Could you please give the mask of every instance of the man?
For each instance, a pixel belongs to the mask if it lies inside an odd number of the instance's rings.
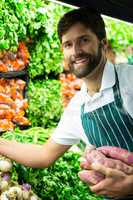
[[[81,90],[72,100],[66,109],[55,131],[49,140],[42,146],[30,144],[23,144],[2,139],[0,142],[0,153],[24,165],[34,167],[48,167],[73,145],[82,140],[87,144],[97,145],[97,147],[105,145],[121,147],[129,151],[133,152],[133,105],[132,101],[133,95],[132,78],[133,72],[133,68],[127,65],[119,67],[116,69],[114,65],[110,63],[106,60],[106,48],[107,44],[106,39],[106,35],[104,23],[100,15],[86,8],[82,8],[65,14],[58,24],[58,32],[62,47],[65,61],[68,65],[71,71],[78,77],[84,79],[84,84]],[[98,167],[94,165],[94,169],[101,171],[106,175],[106,178],[98,184],[90,187],[92,191],[98,194],[113,197],[122,197],[133,194],[133,175],[127,175],[117,170],[105,168],[104,166]],[[112,176],[107,175],[109,169],[112,175]]]

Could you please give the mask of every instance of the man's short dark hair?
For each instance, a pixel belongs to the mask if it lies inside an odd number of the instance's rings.
[[[64,15],[60,20],[58,24],[58,34],[60,41],[62,41],[62,37],[74,24],[79,23],[83,24],[84,26],[88,28],[94,33],[95,33],[99,40],[106,38],[106,34],[104,21],[103,20],[100,14],[95,11],[90,9],[87,7],[81,7],[83,8],[76,9],[69,12]]]

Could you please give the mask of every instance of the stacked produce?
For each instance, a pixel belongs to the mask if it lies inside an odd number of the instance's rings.
[[[25,115],[25,111],[28,107],[28,102],[26,98],[24,98],[24,92],[26,84],[26,82],[20,79],[8,79],[0,78],[0,131],[13,130],[13,128],[17,125],[25,126],[30,124],[29,120],[23,115]]]
[[[2,156],[0,156],[0,200],[39,200],[39,199],[34,193],[31,189],[31,186],[27,183],[20,185],[12,180],[11,179],[11,174],[13,165],[11,161],[11,160],[8,159]]]
[[[26,126],[30,124],[29,120],[25,117],[25,111],[28,107],[28,103],[27,99],[24,98],[25,95],[26,81],[22,79],[21,78],[19,72],[21,72],[28,66],[29,62],[29,53],[27,48],[24,42],[20,42],[18,46],[17,51],[15,52],[3,50],[0,51],[0,132],[6,131],[9,130],[13,130],[16,125],[22,126]],[[25,75],[24,79],[26,78],[26,71],[24,71],[23,75]]]
[[[82,170],[79,174],[80,179],[84,181],[85,182],[92,184],[96,184],[105,178],[105,175],[97,171],[93,170],[92,171],[91,165],[94,164],[99,164],[105,166],[105,167],[114,169],[119,170],[129,175],[132,175],[133,173],[133,153],[121,148],[117,147],[105,146],[103,146],[96,149],[95,147],[88,148],[85,154],[84,161],[81,162],[81,167],[85,170]]]
[[[29,62],[29,53],[27,48],[24,42],[20,42],[18,46],[18,49],[16,53],[14,53],[11,51],[0,51],[0,72],[4,72],[19,71],[25,69]]]
[[[76,93],[76,92],[80,90],[82,84],[82,80],[77,78],[76,77],[74,74],[70,73],[64,74],[66,73],[61,73],[59,78],[62,84],[62,88],[61,93],[62,93],[63,103],[64,107],[66,107],[71,99]]]

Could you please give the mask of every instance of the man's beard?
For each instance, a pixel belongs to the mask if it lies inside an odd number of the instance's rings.
[[[93,55],[85,53],[81,53],[76,56],[75,57],[73,60],[72,62],[71,60],[70,67],[70,72],[75,74],[77,78],[83,78],[87,76],[93,71],[94,71],[94,70],[100,62],[102,54],[102,52],[101,43],[98,48],[98,51],[96,55]],[[75,64],[76,60],[77,59],[86,59],[88,60],[88,64],[83,65],[85,66],[77,67],[77,68],[75,67],[76,63]]]

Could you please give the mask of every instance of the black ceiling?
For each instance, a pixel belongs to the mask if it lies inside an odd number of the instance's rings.
[[[133,24],[133,0],[57,0],[61,2],[62,2],[76,6],[80,7],[84,6],[88,6],[96,10],[102,14],[116,18],[130,22],[132,22]]]

